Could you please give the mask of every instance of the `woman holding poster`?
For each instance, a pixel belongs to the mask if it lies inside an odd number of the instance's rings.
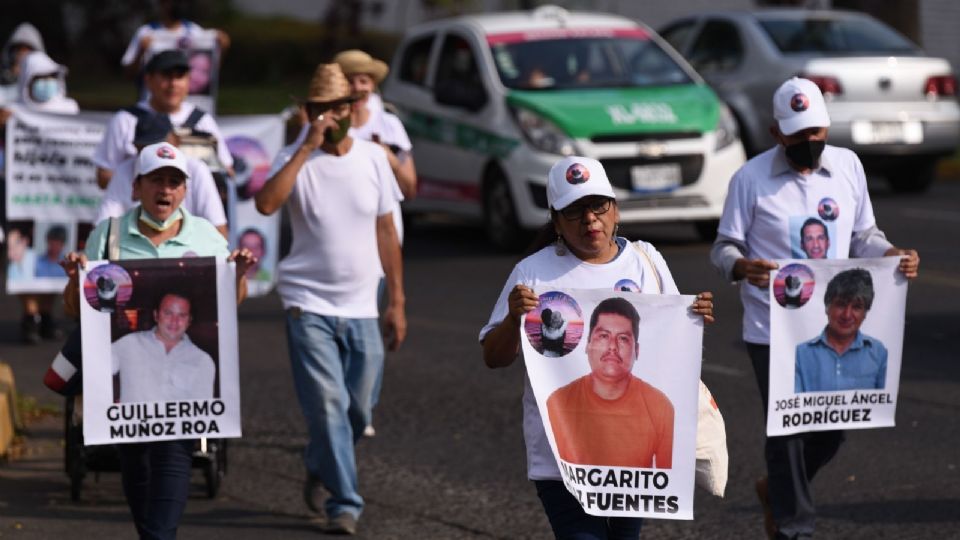
[[[176,258],[199,256],[223,257],[236,262],[238,303],[246,295],[246,269],[257,260],[246,248],[228,252],[226,240],[214,226],[205,220],[194,216],[181,207],[189,180],[185,155],[168,143],[159,143],[143,148],[138,157],[134,190],[142,204],[128,211],[120,218],[118,235],[120,259]],[[174,538],[188,496],[194,440],[189,439],[118,445],[124,491],[140,538]],[[64,293],[65,310],[69,313],[79,314],[78,269],[90,260],[103,258],[108,240],[111,220],[104,220],[92,231],[87,241],[85,253],[70,253],[62,263],[70,279]]]
[[[534,244],[532,254],[518,263],[507,280],[488,322],[480,332],[484,361],[489,368],[507,367],[520,355],[521,318],[537,308],[540,302],[533,289],[556,288],[591,288],[652,294],[680,294],[666,263],[658,251],[648,243],[640,241],[633,243],[617,235],[619,212],[613,189],[601,164],[592,158],[571,156],[562,159],[551,168],[547,181],[547,195],[551,218]],[[528,476],[534,483],[554,533],[559,538],[579,533],[578,538],[638,538],[642,522],[639,518],[608,518],[589,515],[563,484],[561,474],[551,449],[529,378],[525,378],[523,428],[527,454]],[[690,308],[707,322],[713,322],[712,292],[702,292]]]

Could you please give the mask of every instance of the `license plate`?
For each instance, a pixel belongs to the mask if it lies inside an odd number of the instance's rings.
[[[923,133],[922,124],[918,121],[888,122],[854,121],[851,127],[852,141],[857,144],[886,144],[895,143],[918,144],[923,142]]]
[[[682,178],[680,165],[675,163],[670,163],[666,164],[632,166],[630,170],[632,188],[636,191],[658,191],[675,189],[681,185]]]

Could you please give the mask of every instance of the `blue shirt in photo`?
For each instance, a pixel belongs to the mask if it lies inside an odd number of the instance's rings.
[[[796,347],[795,393],[863,389],[882,389],[885,385],[887,362],[887,349],[880,341],[858,331],[854,342],[841,356],[827,343],[825,331],[815,338],[800,344]]]
[[[60,266],[59,261],[52,261],[45,256],[43,257],[38,257],[35,264],[35,277],[62,278],[67,277],[64,269]]]

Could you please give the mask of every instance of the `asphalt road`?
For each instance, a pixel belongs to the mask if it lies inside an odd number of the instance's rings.
[[[522,364],[494,372],[483,367],[476,338],[516,257],[491,251],[475,227],[434,223],[418,223],[408,231],[405,255],[410,335],[404,349],[388,358],[382,397],[375,419],[377,435],[358,446],[362,492],[368,500],[358,536],[369,538],[547,538],[550,531],[532,487],[526,480],[520,409]],[[896,244],[919,249],[922,259],[921,278],[910,285],[901,386],[896,428],[852,432],[837,458],[821,472],[814,484],[821,538],[960,538],[960,362],[950,337],[958,332],[960,287],[960,182],[940,182],[923,196],[894,196],[878,186],[873,200],[879,224]],[[216,500],[204,498],[200,472],[181,530],[181,538],[308,538],[316,535],[300,496],[303,474],[300,456],[306,435],[291,381],[279,301],[270,296],[245,302],[240,309],[241,366],[244,438],[231,442],[230,471]],[[707,260],[709,245],[698,241],[689,226],[657,226],[631,229],[627,234],[652,241],[664,254],[682,291],[715,290],[718,322],[706,331],[703,378],[714,393],[726,420],[731,463],[726,498],[718,499],[697,491],[694,522],[648,520],[642,537],[652,539],[719,538],[762,538],[762,519],[752,483],[763,471],[760,402],[748,360],[739,339],[741,310],[735,289],[715,275]],[[81,503],[71,503],[61,460],[61,419],[49,417],[32,425],[25,457],[0,467],[0,538],[133,537],[117,474],[108,472],[87,479]],[[41,386],[40,378],[58,348],[54,343],[32,348],[16,344],[18,306],[6,295],[0,301],[0,357],[13,365],[21,392],[53,405],[60,402]]]

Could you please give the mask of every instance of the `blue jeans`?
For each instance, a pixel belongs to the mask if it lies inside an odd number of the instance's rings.
[[[139,537],[152,540],[174,539],[189,494],[194,440],[177,440],[143,443],[134,443],[117,445],[120,461],[123,488]]]
[[[534,484],[555,536],[559,540],[636,540],[641,536],[642,518],[606,517],[593,516],[585,512],[575,497],[567,490],[562,481],[550,480],[535,480]]]
[[[816,431],[783,436],[766,437],[765,447],[768,481],[768,494],[772,513],[778,529],[778,538],[807,538],[813,535],[815,523],[815,507],[812,495],[811,483],[817,472],[835,456],[844,440],[843,430]],[[756,344],[746,343],[761,394],[765,420],[767,413],[770,354],[770,345]]]
[[[331,495],[324,504],[327,516],[337,516],[347,511],[358,518],[363,508],[363,499],[359,496],[354,446],[371,419],[373,405],[376,401],[377,381],[383,368],[384,350],[377,318],[355,319],[325,316],[292,309],[287,311],[287,335],[295,388],[308,427],[309,441],[304,453],[304,461],[308,474],[319,480]]]

